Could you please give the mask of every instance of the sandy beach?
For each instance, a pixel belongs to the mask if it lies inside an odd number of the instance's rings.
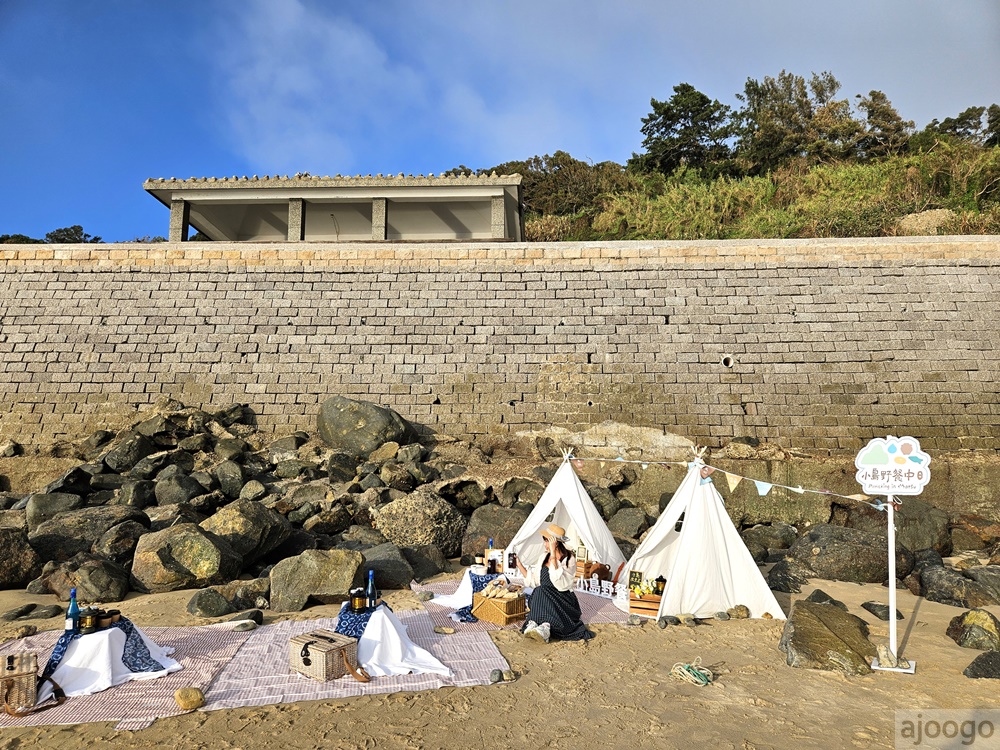
[[[952,709],[996,706],[995,688],[989,681],[967,679],[961,672],[980,652],[960,648],[944,634],[949,620],[965,610],[923,600],[901,589],[898,594],[900,651],[917,664],[915,675],[881,672],[859,677],[787,667],[777,646],[784,622],[761,620],[708,621],[693,629],[681,626],[660,630],[651,620],[642,626],[594,625],[595,638],[587,643],[538,644],[510,631],[495,631],[491,637],[519,677],[515,683],[204,712],[157,720],[150,728],[139,731],[116,731],[111,723],[0,729],[0,748],[81,748],[104,746],[248,749],[309,748],[381,748],[622,747],[651,748],[705,746],[736,749],[893,747],[896,709]],[[118,607],[139,626],[205,624],[185,611],[190,590],[156,595],[132,595]],[[886,640],[889,626],[859,607],[865,600],[888,601],[883,586],[813,580],[795,600],[818,587],[848,605],[850,611],[869,622],[874,643]],[[719,674],[714,684],[700,688],[669,676],[673,664],[698,659]],[[330,604],[295,613],[267,613],[265,622],[335,616],[337,607]],[[28,601],[51,603],[56,598],[32,596],[20,591],[0,591],[0,611]],[[393,591],[385,597],[395,609],[413,609],[422,606],[410,591]],[[6,641],[21,623],[4,623],[0,634]],[[36,621],[42,629],[62,627],[60,619]],[[787,612],[791,597],[777,595]],[[435,581],[458,576],[457,571],[440,575]]]

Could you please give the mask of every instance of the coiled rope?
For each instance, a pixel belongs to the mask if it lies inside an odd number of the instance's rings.
[[[672,677],[683,680],[698,686],[703,686],[707,685],[713,681],[715,676],[708,668],[701,666],[701,658],[697,657],[692,663],[687,663],[679,662],[673,665],[670,674]]]

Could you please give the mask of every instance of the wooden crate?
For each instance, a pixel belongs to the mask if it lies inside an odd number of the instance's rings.
[[[630,592],[629,601],[629,610],[630,614],[636,614],[653,618],[657,617],[662,597],[661,595],[653,594],[648,594],[640,596],[636,596],[633,592]]]
[[[526,597],[522,595],[509,599],[486,598],[480,593],[474,593],[473,600],[472,614],[476,617],[485,621],[502,626],[524,620],[527,613]]]

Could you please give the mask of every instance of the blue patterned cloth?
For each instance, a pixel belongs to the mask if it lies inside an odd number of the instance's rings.
[[[349,602],[344,602],[339,613],[335,632],[347,636],[360,639],[374,611],[367,609],[364,612],[358,613],[352,611],[349,606]],[[377,606],[383,606],[391,612],[393,609],[383,602]]]
[[[159,662],[153,659],[143,639],[133,624],[123,616],[118,622],[110,624],[109,628],[116,628],[122,630],[126,636],[126,641],[122,657],[122,664],[132,672],[153,672],[162,671],[166,668]],[[71,642],[80,638],[85,634],[78,633],[70,634],[63,631],[54,647],[48,662],[42,674],[43,677],[50,677],[61,662]]]
[[[470,572],[469,574],[473,589],[473,594],[480,592],[492,581],[500,576],[500,574],[486,574],[482,575],[476,574]],[[454,619],[462,622],[473,623],[479,620],[472,613],[472,606],[471,604],[454,611]]]

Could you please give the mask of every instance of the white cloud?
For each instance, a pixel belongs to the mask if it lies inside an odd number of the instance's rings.
[[[667,98],[676,84],[686,80],[712,97],[733,104],[746,79],[774,75],[784,69],[803,76],[829,69],[843,82],[842,96],[883,89],[904,116],[919,122],[953,115],[966,106],[1000,101],[997,81],[986,72],[1000,67],[1000,47],[995,42],[1000,12],[992,0],[970,0],[966,5],[928,0],[846,0],[837,6],[805,5],[798,0],[772,0],[767,5],[730,0],[694,4],[645,0],[614,4],[598,0],[520,0],[471,4],[463,0],[391,0],[360,4],[333,4],[312,0],[254,1],[229,4],[228,18],[217,17],[212,26],[216,104],[241,153],[260,171],[364,172],[439,171],[462,163],[478,167],[563,149],[580,158],[625,160],[641,143],[640,118],[648,113],[650,97]]]

